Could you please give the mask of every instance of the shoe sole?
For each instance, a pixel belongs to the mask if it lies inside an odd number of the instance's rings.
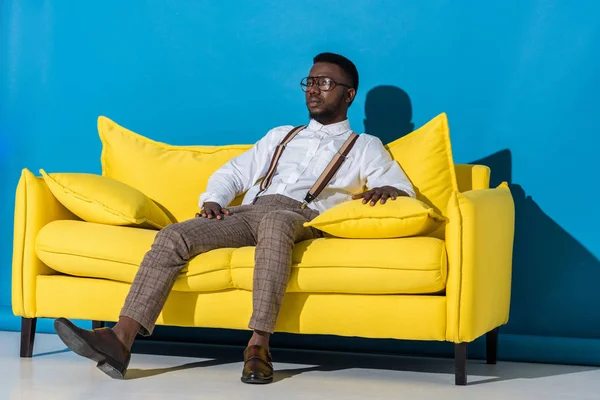
[[[66,319],[56,319],[54,325],[55,329],[59,337],[64,343],[68,347],[75,353],[81,356],[97,362],[97,368],[98,368],[113,379],[123,379],[127,370],[122,364],[103,352],[95,348],[83,339],[76,330],[76,326]]]
[[[253,376],[249,376],[251,377],[242,377],[241,380],[243,383],[250,384],[267,384],[272,383],[273,379],[273,377],[265,378],[260,378]]]

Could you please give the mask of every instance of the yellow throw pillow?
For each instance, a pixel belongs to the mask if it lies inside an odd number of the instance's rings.
[[[124,128],[108,118],[101,116],[98,120],[98,129],[103,147],[101,159],[103,175],[125,183],[143,192],[174,216],[177,222],[193,218],[198,209],[199,196],[205,191],[208,180],[212,173],[235,156],[239,155],[251,148],[251,145],[209,146],[174,146],[154,141]],[[240,204],[242,199],[240,195],[231,205]]]
[[[84,221],[113,225],[135,225],[161,229],[173,222],[165,212],[143,193],[119,181],[98,175],[79,173],[55,173],[47,174],[44,170],[40,170],[44,180],[52,193],[61,204]]]
[[[346,202],[331,208],[303,226],[308,227],[314,227],[333,236],[343,238],[369,238],[373,239],[406,237],[413,236],[424,236],[443,226],[446,219],[438,214],[430,207],[418,200],[408,197],[399,197],[395,200],[389,200],[384,204],[379,203],[374,206],[363,204],[361,199]]]
[[[391,143],[386,146],[394,159],[400,164],[415,188],[417,194],[417,198],[433,208],[436,213],[443,216],[447,216],[447,207],[451,194],[458,189],[457,181],[451,148],[447,115],[442,113],[417,130]],[[430,235],[439,238],[444,238],[444,229],[441,227]]]

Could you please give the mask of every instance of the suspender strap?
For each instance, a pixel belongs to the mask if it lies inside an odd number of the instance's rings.
[[[358,138],[358,134],[352,132],[341,148],[327,166],[305,197],[302,207],[303,209],[315,199],[328,184],[345,160]],[[270,164],[267,173],[260,186],[260,190],[256,196],[255,201],[260,193],[267,189],[270,185],[274,176],[277,166],[279,160],[288,143],[302,130],[307,126],[297,126],[288,133],[276,148]]]
[[[358,138],[358,134],[353,132],[345,142],[341,148],[327,166],[326,168],[315,183],[311,188],[305,197],[304,203],[302,205],[302,209],[306,208],[321,192],[328,184],[345,160]]]
[[[261,183],[260,188],[260,192],[266,190],[271,183],[276,170],[277,165],[280,158],[285,148],[290,141],[302,130],[307,126],[297,126],[290,131],[284,138],[276,148],[275,152],[272,158],[269,168],[265,177]]]

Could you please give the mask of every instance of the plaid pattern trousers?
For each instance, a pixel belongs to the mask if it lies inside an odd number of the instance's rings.
[[[200,218],[196,218],[168,226],[158,233],[150,249],[145,255],[131,287],[120,315],[131,318],[141,324],[140,333],[144,335],[150,335],[178,275],[193,256],[219,248],[237,248],[247,246],[256,246],[253,282],[253,312],[248,328],[273,333],[290,276],[294,244],[301,241],[323,237],[323,233],[317,229],[304,227],[303,223],[316,217],[318,212],[308,209],[301,209],[301,203],[281,195],[260,196],[253,205],[244,205],[230,208],[231,215],[227,216],[221,220]]]

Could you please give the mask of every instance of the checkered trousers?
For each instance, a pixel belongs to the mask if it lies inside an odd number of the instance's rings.
[[[158,233],[150,250],[146,253],[131,287],[120,315],[131,318],[141,324],[140,334],[150,335],[178,275],[193,256],[219,248],[237,248],[247,246],[256,246],[253,285],[253,312],[249,325],[251,329],[273,333],[290,276],[294,244],[301,241],[322,237],[323,233],[316,229],[303,227],[303,223],[316,217],[318,213],[307,208],[303,210],[300,202],[281,195],[260,196],[254,204],[229,208],[232,213],[221,220],[200,218],[196,218],[168,226]]]

